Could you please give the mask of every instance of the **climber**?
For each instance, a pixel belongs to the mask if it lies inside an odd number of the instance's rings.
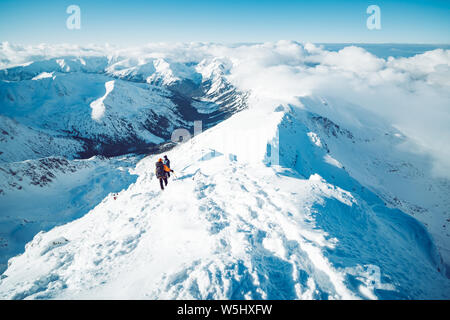
[[[166,187],[168,183],[167,180],[167,175],[169,172],[173,172],[173,170],[172,170],[164,164],[162,159],[160,158],[156,163],[156,167],[155,172],[156,176],[159,180],[160,182],[161,190],[164,190],[164,188],[163,181]]]
[[[170,161],[167,156],[168,155],[164,155],[164,165],[166,165],[170,170]],[[167,172],[167,175],[170,179],[170,172]]]

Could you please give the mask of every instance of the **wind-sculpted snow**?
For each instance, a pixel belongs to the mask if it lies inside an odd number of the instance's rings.
[[[407,144],[408,138],[395,128],[388,125],[379,117],[370,113],[363,117],[351,110],[357,106],[348,106],[350,113],[343,112],[337,115],[332,111],[337,105],[344,106],[345,102],[331,99],[301,98],[300,100],[307,111],[294,107],[294,115],[287,116],[284,122],[285,130],[280,131],[280,140],[284,134],[292,139],[300,136],[304,143],[302,152],[297,152],[297,158],[284,158],[285,165],[294,167],[305,176],[316,172],[347,190],[358,190],[362,192],[367,188],[377,194],[388,207],[400,209],[424,223],[436,242],[449,276],[450,253],[449,249],[450,237],[448,231],[450,219],[448,210],[450,202],[446,195],[450,193],[450,183],[447,179],[431,175],[433,164],[429,157],[417,155],[414,151],[401,147]],[[318,116],[316,112],[338,119],[345,127],[336,124],[328,118]],[[299,126],[292,127],[292,118],[305,124],[299,136]],[[350,175],[358,184],[342,178],[343,173]],[[304,147],[309,141],[316,146],[308,152]],[[324,163],[319,166],[315,159],[324,159]]]

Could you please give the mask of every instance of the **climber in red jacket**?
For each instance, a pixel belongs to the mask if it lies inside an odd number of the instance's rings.
[[[156,166],[155,173],[157,178],[159,179],[161,190],[164,190],[164,185],[167,186],[168,183],[167,178],[169,173],[174,171],[164,164],[162,159],[161,158],[156,162]]]

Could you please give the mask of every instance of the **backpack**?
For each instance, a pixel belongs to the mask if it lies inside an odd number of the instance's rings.
[[[159,178],[163,178],[165,177],[164,164],[161,162],[157,162],[156,165],[156,171],[155,169],[156,177]]]
[[[165,159],[164,162],[165,165],[169,168],[170,168],[170,160],[169,159]]]

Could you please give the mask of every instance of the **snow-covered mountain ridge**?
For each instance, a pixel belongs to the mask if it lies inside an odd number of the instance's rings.
[[[448,117],[443,108],[447,98],[449,51],[438,50],[409,58],[380,59],[358,48],[350,47],[337,52],[329,52],[314,46],[282,42],[273,44],[226,47],[209,45],[167,49],[169,54],[209,61],[208,67],[196,63],[196,72],[213,80],[202,82],[205,93],[200,99],[194,89],[200,79],[186,71],[192,64],[174,65],[175,72],[160,62],[144,66],[138,84],[174,93],[173,81],[185,80],[177,83],[175,98],[170,99],[176,106],[192,93],[190,106],[198,112],[184,112],[185,121],[201,120],[200,114],[213,115],[209,129],[167,152],[177,176],[162,193],[153,174],[157,153],[132,164],[128,174],[137,180],[125,178],[118,196],[110,194],[90,207],[90,211],[79,219],[36,235],[23,254],[11,259],[0,283],[0,296],[4,298],[65,298],[209,299],[214,298],[237,299],[406,299],[429,298],[448,299],[450,290],[448,275],[449,255],[449,181],[445,171],[447,148],[437,151],[449,131],[436,129],[423,122],[418,127],[412,114],[428,120]],[[122,79],[104,79],[104,90],[87,103],[108,113],[108,98]],[[238,98],[226,104],[234,115],[226,119],[220,113],[220,101],[226,102],[230,92],[250,92],[245,97],[247,108],[243,110]],[[127,61],[118,70],[128,77],[137,77]],[[164,77],[157,79],[153,76],[157,69]],[[43,186],[42,191],[54,185],[52,181]],[[427,102],[426,111],[419,107]],[[50,78],[45,73],[40,81]]]
[[[450,287],[450,282],[438,269],[443,267],[432,241],[425,228],[416,220],[401,211],[387,208],[376,195],[362,186],[344,171],[318,156],[327,152],[306,138],[297,142],[285,136],[293,134],[298,137],[303,125],[296,110],[278,112],[281,116],[266,123],[265,136],[249,155],[245,149],[233,148],[234,153],[229,153],[230,145],[221,142],[216,138],[233,131],[229,139],[244,146],[248,137],[255,144],[250,134],[257,127],[241,125],[255,118],[255,111],[249,110],[242,112],[169,152],[178,178],[170,181],[167,190],[161,192],[153,174],[154,163],[159,155],[147,157],[138,163],[134,172],[139,178],[115,198],[111,194],[84,217],[36,236],[27,246],[24,254],[11,260],[0,287],[3,298],[63,298],[210,299],[299,299],[418,298],[424,297],[445,298]],[[278,130],[280,165],[269,164],[272,157],[265,152],[265,143]],[[309,175],[304,164],[308,162],[321,172]],[[288,165],[290,161],[301,157],[305,160]],[[273,153],[278,146],[273,142]],[[265,119],[267,113],[258,116]]]
[[[0,93],[2,108],[2,120],[1,127],[3,136],[8,135],[8,122],[15,121],[27,127],[22,130],[29,130],[27,137],[29,145],[43,135],[50,135],[50,139],[65,140],[48,147],[46,154],[79,157],[88,157],[94,155],[116,155],[145,150],[170,139],[173,131],[178,128],[192,129],[194,120],[203,120],[205,128],[246,107],[244,94],[239,92],[226,80],[222,65],[215,60],[190,63],[170,63],[162,59],[154,60],[144,63],[124,58],[111,61],[106,57],[65,57],[34,62],[28,65],[0,70]],[[23,155],[23,151],[31,147],[23,146],[15,149],[16,155],[3,152],[0,156],[1,161],[19,161],[37,157],[39,152]],[[60,153],[58,149],[68,149],[67,144],[71,145],[72,154]],[[13,148],[9,147],[9,153],[13,153]]]

